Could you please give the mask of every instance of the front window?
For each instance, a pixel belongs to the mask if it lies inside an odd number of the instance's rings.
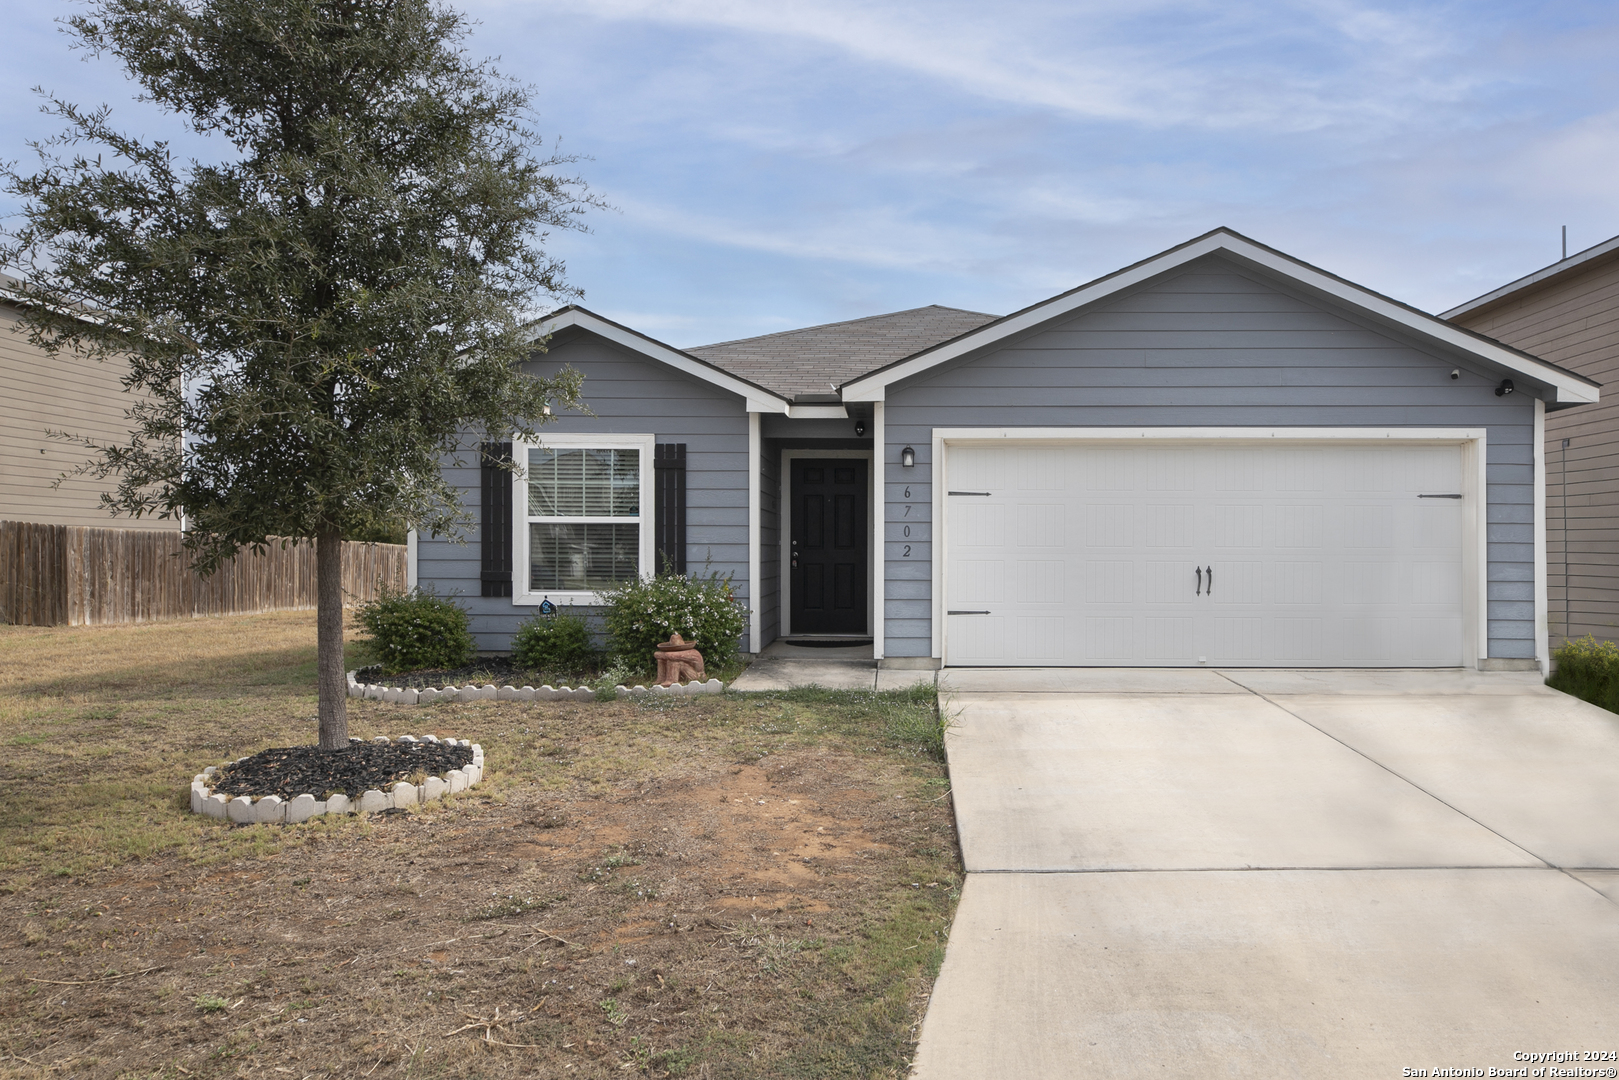
[[[548,438],[547,445],[527,448],[524,502],[526,509],[527,589],[536,603],[545,593],[592,593],[633,579],[640,574],[647,515],[644,508],[646,451],[637,446],[611,445],[555,445]]]

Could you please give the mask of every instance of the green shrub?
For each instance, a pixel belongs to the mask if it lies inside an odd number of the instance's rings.
[[[526,668],[537,671],[576,673],[594,665],[595,652],[588,627],[583,618],[560,610],[551,615],[536,614],[522,624],[512,640],[512,660]]]
[[[677,632],[701,651],[706,665],[721,667],[734,660],[747,612],[733,596],[730,577],[665,574],[649,579],[637,579],[604,591],[609,649],[620,662],[637,672],[652,669],[655,646]]]
[[[430,668],[454,668],[466,664],[473,657],[474,647],[467,612],[457,604],[423,592],[419,589],[404,593],[385,591],[376,599],[359,607],[356,616],[371,636],[368,644],[379,665],[388,673]]]
[[[1547,682],[1549,686],[1614,712],[1619,712],[1619,645],[1612,641],[1600,641],[1590,634],[1581,638],[1567,641],[1552,653],[1556,669]]]

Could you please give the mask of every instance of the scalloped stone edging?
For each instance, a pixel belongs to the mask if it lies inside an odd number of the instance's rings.
[[[347,675],[349,697],[404,704],[427,704],[443,701],[510,700],[528,701],[561,700],[592,701],[597,695],[590,687],[514,687],[509,685],[498,687],[492,685],[417,689],[358,682],[355,671],[349,671]],[[621,685],[614,688],[617,694],[633,697],[654,695],[692,696],[724,692],[725,686],[717,679],[663,687],[659,685],[626,687]]]
[[[192,779],[190,796],[191,812],[239,824],[256,823],[294,824],[325,814],[373,813],[395,808],[404,809],[465,791],[480,782],[483,776],[484,755],[481,745],[462,739],[441,740],[431,735],[419,737],[405,735],[396,740],[401,743],[442,742],[470,748],[473,755],[472,763],[439,776],[428,776],[421,786],[398,780],[384,790],[368,789],[355,800],[341,793],[323,801],[310,794],[301,794],[287,801],[274,794],[254,799],[245,795],[231,798],[213,792],[211,778],[224,766],[210,766]],[[376,736],[372,743],[388,743],[392,741],[385,736]]]

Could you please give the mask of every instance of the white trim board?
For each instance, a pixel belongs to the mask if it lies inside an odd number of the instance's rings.
[[[587,447],[632,448],[639,451],[639,532],[638,565],[643,577],[655,572],[655,510],[654,461],[656,438],[654,434],[557,433],[530,441],[513,439],[512,501],[512,522],[513,606],[538,606],[547,596],[558,605],[600,606],[602,602],[600,594],[589,590],[572,590],[534,593],[529,588],[529,546],[527,474],[528,449],[550,446],[562,449]]]
[[[875,479],[875,459],[872,451],[852,449],[832,450],[818,450],[806,448],[782,449],[780,458],[779,535],[778,539],[780,566],[778,590],[779,638],[791,635],[791,580],[790,576],[792,509],[790,460],[798,458],[838,458],[865,459],[868,464],[868,533],[881,534],[874,516],[882,505],[878,500],[878,485]],[[874,651],[879,632],[874,586],[879,574],[876,560],[868,555],[867,602],[867,633],[874,638]]]
[[[845,383],[840,389],[844,401],[881,401],[890,385],[1062,317],[1201,258],[1223,253],[1354,307],[1378,319],[1475,356],[1501,368],[1552,388],[1555,404],[1593,404],[1599,397],[1597,386],[1589,380],[1359,286],[1222,228],[916,355]]]
[[[750,412],[789,413],[789,405],[786,400],[760,386],[744,380],[692,355],[653,339],[577,306],[570,306],[540,320],[533,329],[534,338],[546,338],[563,329],[578,327],[697,378],[743,397]]]
[[[950,446],[1137,443],[1146,444],[1211,441],[1260,445],[1330,441],[1348,445],[1447,444],[1462,446],[1463,574],[1473,585],[1463,590],[1463,664],[1476,669],[1488,655],[1488,602],[1486,430],[1481,428],[1073,428],[935,428],[932,437],[932,511],[930,556],[931,598],[930,604],[931,656],[942,664],[946,645],[945,597],[947,589],[945,547]],[[1537,553],[1543,552],[1544,544],[1537,534]]]
[[[750,410],[748,414],[748,538],[749,652],[756,655],[762,650],[762,621],[760,589],[762,537],[762,458],[761,413]]]
[[[1604,256],[1619,250],[1619,237],[1614,237],[1600,243],[1441,313],[1439,318],[1452,320],[1511,296],[1516,293],[1591,264]]]

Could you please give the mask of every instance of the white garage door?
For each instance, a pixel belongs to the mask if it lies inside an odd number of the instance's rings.
[[[996,445],[948,448],[944,539],[945,663],[952,665],[1457,666],[1463,662],[1463,451],[1456,445],[1323,444]]]

